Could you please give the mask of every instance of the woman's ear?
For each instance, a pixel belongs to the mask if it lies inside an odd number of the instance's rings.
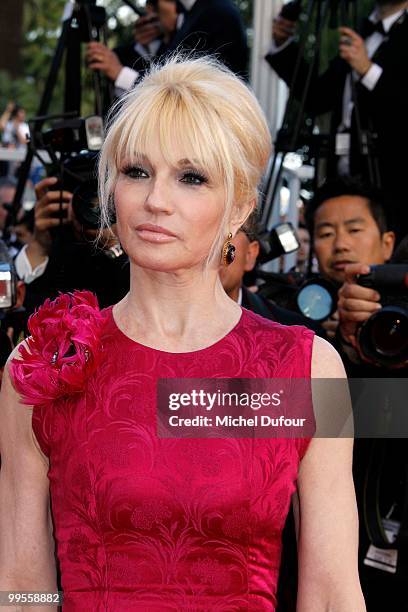
[[[248,201],[240,206],[237,205],[235,209],[233,210],[229,225],[229,230],[234,236],[246,221],[251,214],[256,208],[256,198],[251,199],[253,200]]]

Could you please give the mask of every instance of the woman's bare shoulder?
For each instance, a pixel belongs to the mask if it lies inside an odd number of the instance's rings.
[[[41,459],[43,463],[48,463],[47,459],[40,449],[38,443],[35,438],[32,428],[32,417],[33,407],[23,403],[21,397],[14,387],[11,371],[15,360],[21,360],[21,354],[20,349],[24,348],[29,352],[29,343],[25,340],[15,347],[9,357],[4,370],[1,387],[0,398],[0,453],[5,457],[11,458],[19,453],[32,452]]]
[[[346,374],[342,360],[336,349],[326,340],[316,335],[315,334],[313,341],[311,373],[311,378],[345,378]]]

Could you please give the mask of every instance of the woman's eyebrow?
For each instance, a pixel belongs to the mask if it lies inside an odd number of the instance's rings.
[[[178,165],[179,167],[183,167],[191,165],[200,165],[198,160],[195,160],[191,161],[191,160],[187,158],[184,158],[178,161]]]

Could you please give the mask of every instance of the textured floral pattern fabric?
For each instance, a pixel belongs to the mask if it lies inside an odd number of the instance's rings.
[[[158,378],[240,377],[245,378],[289,377],[310,377],[313,332],[301,326],[287,327],[267,320],[243,308],[241,319],[230,333],[207,349],[186,353],[170,353],[143,346],[124,335],[117,327],[111,309],[105,311],[105,325],[101,335],[103,358],[86,383],[84,392],[65,396],[34,407],[33,428],[42,450],[50,459],[49,475],[55,536],[65,598],[64,611],[83,610],[124,612],[138,610],[146,612],[181,611],[197,612],[274,611],[276,604],[276,592],[281,552],[281,534],[295,487],[299,463],[309,445],[310,439],[159,439],[156,434],[156,386]]]
[[[13,359],[12,370],[14,386],[28,405],[41,405],[51,400],[55,400],[70,394],[84,391],[86,381],[98,366],[101,356],[101,345],[100,336],[107,314],[99,310],[96,296],[88,291],[75,291],[71,294],[62,294],[54,300],[47,299],[42,306],[29,318],[28,325],[30,335],[25,344],[20,345],[19,350],[22,359]]]

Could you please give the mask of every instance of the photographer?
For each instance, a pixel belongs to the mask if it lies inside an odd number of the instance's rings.
[[[185,50],[204,55],[213,54],[235,73],[242,77],[247,77],[249,55],[245,28],[238,8],[233,0],[179,0],[177,4],[183,18],[178,24],[177,31],[166,49],[166,53],[170,54],[177,50]]]
[[[315,116],[331,111],[331,141],[328,165],[329,176],[340,174],[362,174],[368,181],[368,157],[360,140],[360,133],[356,112],[358,108],[363,140],[367,134],[372,137],[369,152],[372,158],[377,161],[381,182],[387,197],[387,213],[390,226],[402,238],[408,231],[408,214],[405,199],[405,174],[408,161],[406,143],[408,136],[408,122],[406,111],[408,100],[408,74],[406,70],[408,59],[408,32],[407,3],[399,0],[378,0],[375,9],[363,23],[358,33],[347,27],[340,27],[339,54],[322,75],[314,71],[306,103],[307,110]],[[272,32],[273,42],[272,47],[266,58],[269,64],[286,83],[290,84],[300,48],[293,39],[297,22],[279,16],[274,22]],[[296,98],[300,98],[306,87],[307,64],[302,57],[298,75],[293,92]],[[352,79],[354,79],[356,100],[353,100]]]
[[[125,91],[133,87],[134,83],[147,68],[153,57],[161,54],[175,32],[177,21],[177,12],[175,0],[160,0],[146,2],[146,15],[138,18],[134,27],[134,42],[130,44],[119,46],[112,51],[105,45],[99,42],[90,42],[87,46],[86,57],[89,68],[102,71],[108,79],[114,82],[117,95],[121,95]]]
[[[178,2],[171,0],[158,0],[156,9],[163,37],[163,43],[154,53],[158,57],[184,51],[202,55],[214,54],[234,72],[243,77],[247,76],[249,58],[245,28],[238,9],[231,0],[182,0]],[[115,86],[123,91],[132,88],[139,77],[144,68],[140,70],[133,59],[131,63],[126,62],[126,67],[122,69],[119,62],[112,58],[112,52],[99,43],[89,43],[87,55],[89,66],[93,69],[101,69],[110,78],[115,81]],[[108,63],[112,65],[108,74]]]
[[[313,241],[313,249],[318,261],[320,275],[332,283],[335,288],[339,289],[345,280],[345,267],[351,264],[383,264],[391,258],[395,241],[395,234],[388,230],[381,193],[357,179],[342,177],[327,182],[318,189],[312,201],[307,205],[305,218]],[[334,340],[339,318],[337,310],[323,325],[330,339]]]
[[[36,187],[36,195],[34,231],[33,239],[20,251],[15,262],[17,273],[27,286],[25,305],[28,315],[48,297],[55,297],[59,291],[71,291],[75,289],[87,289],[96,293],[101,307],[106,306],[125,295],[129,285],[127,258],[122,254],[113,230],[105,230],[100,247],[95,247],[97,230],[84,227],[75,216],[72,205],[72,192],[51,190],[58,180],[54,177],[49,177],[39,182]]]

